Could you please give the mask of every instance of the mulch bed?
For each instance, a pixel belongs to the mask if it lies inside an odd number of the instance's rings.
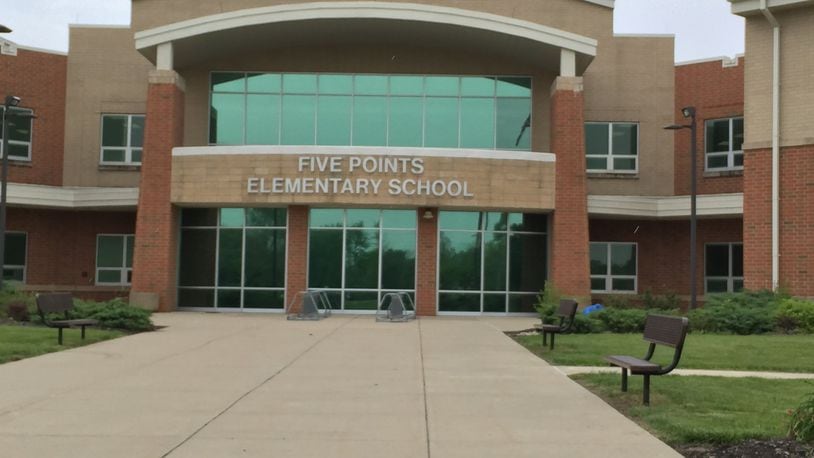
[[[771,440],[748,440],[737,444],[719,445],[692,445],[675,447],[677,451],[687,458],[713,458],[748,458],[779,457],[814,457],[814,446],[806,445],[787,439],[773,439]]]

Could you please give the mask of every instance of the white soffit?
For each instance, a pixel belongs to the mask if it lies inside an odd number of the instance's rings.
[[[615,0],[584,0],[585,2],[594,4],[602,6],[613,9],[614,7]]]
[[[690,196],[672,196],[666,197],[589,195],[588,200],[588,211],[591,216],[626,217],[657,218],[682,218],[689,217],[691,207]],[[697,199],[697,213],[699,217],[737,217],[743,215],[743,193],[738,193],[729,194],[699,195]]]
[[[10,183],[8,183],[8,204],[13,205],[31,207],[66,209],[134,208],[138,205],[139,188],[76,187],[63,187]]]
[[[135,34],[136,48],[141,50],[169,42],[220,31],[256,25],[298,21],[344,19],[377,19],[421,22],[451,25],[500,33],[575,51],[590,56],[595,56],[598,42],[591,38],[530,22],[503,16],[455,8],[396,2],[380,2],[353,1],[349,2],[321,2],[284,5],[246,9],[192,19],[138,32]],[[607,6],[605,1],[591,1]]]
[[[744,15],[753,14],[759,14],[762,2],[761,0],[729,0],[731,4],[731,10],[733,14],[740,14]],[[814,0],[767,0],[767,8],[778,8],[802,6],[814,6]]]
[[[221,155],[222,156],[239,155],[268,155],[291,156],[326,155],[341,156],[360,156],[413,157],[434,157],[458,159],[483,159],[509,161],[546,162],[556,163],[556,157],[553,153],[536,152],[469,149],[394,147],[329,146],[283,146],[275,145],[269,146],[249,145],[247,146],[216,146],[194,147],[175,147],[172,151],[172,157]]]

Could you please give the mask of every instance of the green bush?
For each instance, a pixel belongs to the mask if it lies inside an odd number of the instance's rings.
[[[737,293],[715,294],[710,296],[703,308],[690,311],[689,316],[691,328],[696,331],[730,333],[745,335],[771,332],[775,327],[775,318],[778,302],[787,296],[782,293],[774,293],[770,291],[759,291],[753,292],[746,291]]]
[[[641,298],[643,308],[653,310],[658,310],[669,311],[679,309],[681,304],[678,296],[674,293],[667,293],[663,295],[654,295],[649,291],[645,291]]]
[[[785,332],[790,332],[797,331],[807,333],[814,333],[814,302],[800,299],[790,298],[783,298],[780,302],[777,308],[776,317],[776,324],[779,329]]]
[[[592,317],[596,316],[596,312],[587,316],[581,313],[577,313],[575,316],[574,323],[571,328],[570,332],[577,334],[585,334],[606,332],[607,330],[605,323],[598,319]]]
[[[0,288],[0,319],[7,318],[8,316],[8,304],[25,304],[29,307],[29,311],[34,310],[35,314],[34,296],[30,293],[19,291],[16,284],[13,282],[4,282],[1,290]]]
[[[791,417],[789,431],[789,436],[801,442],[814,442],[814,392],[806,398],[800,406],[790,412]]]
[[[640,308],[633,302],[632,297],[635,296],[625,295],[610,295],[605,297],[600,301],[604,307],[614,309],[625,309]]]
[[[558,308],[561,296],[555,285],[551,281],[547,281],[544,288],[537,297],[537,301],[535,308],[540,316],[542,323],[551,324],[557,323],[559,319],[555,315]]]
[[[117,298],[112,300],[103,302],[76,300],[74,302],[75,306],[70,314],[71,318],[89,318],[98,320],[101,327],[131,331],[146,331],[153,330],[154,326],[150,318],[151,313],[146,310],[131,306],[121,299]]]
[[[615,333],[638,333],[643,331],[646,318],[648,311],[641,309],[619,309],[607,308],[589,315],[590,319],[600,321],[604,326],[605,330]]]

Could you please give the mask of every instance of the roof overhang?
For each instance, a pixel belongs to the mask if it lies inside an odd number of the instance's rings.
[[[65,187],[10,183],[8,183],[8,204],[17,207],[43,208],[73,210],[126,210],[133,211],[137,208],[139,192],[138,188],[73,187]]]
[[[246,48],[261,46],[294,46],[327,44],[334,45],[346,42],[376,44],[395,40],[412,45],[465,46],[473,49],[502,52],[511,55],[523,53],[529,58],[559,66],[560,50],[572,51],[576,56],[576,71],[581,74],[596,55],[597,41],[591,38],[519,19],[463,9],[411,3],[389,2],[346,1],[292,4],[246,9],[192,19],[137,32],[135,36],[136,48],[155,63],[158,45],[173,43],[176,67],[182,67],[197,54],[216,51],[230,43],[229,54],[234,55],[235,46]]]
[[[763,2],[762,0],[729,0],[731,4],[731,10],[733,14],[747,16],[756,14],[760,14],[761,7]],[[814,6],[814,0],[766,0],[766,7],[773,9],[779,9],[792,8],[804,6]]]

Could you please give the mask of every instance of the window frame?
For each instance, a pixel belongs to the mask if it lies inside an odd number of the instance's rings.
[[[26,157],[14,156],[9,156],[8,160],[12,161],[31,162],[32,158],[32,148],[34,133],[34,110],[30,108],[16,107],[12,107],[14,111],[23,112],[24,115],[30,116],[31,126],[29,134],[29,140],[26,142],[9,139],[8,141],[9,145],[16,145],[18,146],[23,145],[27,146],[27,153]],[[0,158],[2,158],[5,153],[2,147],[3,142],[2,139],[7,134],[4,130],[0,136]],[[6,107],[0,106],[0,112],[4,112]]]
[[[584,146],[585,150],[586,170],[589,173],[597,173],[595,174],[608,173],[634,175],[639,173],[640,136],[640,122],[636,121],[586,121],[584,126],[591,125],[608,125],[608,150],[607,154],[588,154],[587,149],[587,138]],[[623,155],[616,155],[612,154],[613,148],[613,129],[614,125],[632,125],[636,127],[636,155],[631,155],[627,154]],[[635,163],[635,167],[631,170],[625,169],[616,169],[614,166],[614,158],[627,159],[634,159]],[[588,159],[606,159],[606,168],[602,169],[589,169],[587,163]]]
[[[143,159],[144,146],[138,147],[132,146],[132,133],[133,117],[139,117],[144,118],[146,128],[146,115],[138,113],[102,113],[100,120],[100,131],[99,136],[100,142],[99,157],[100,165],[107,165],[140,166],[142,162],[132,160],[133,150],[141,150]],[[105,119],[111,117],[127,117],[127,134],[126,145],[122,147],[120,146],[106,147],[104,144],[104,125]],[[124,151],[125,157],[124,161],[104,161],[104,150],[111,150]]]
[[[744,276],[733,276],[733,248],[736,246],[740,246],[742,251],[744,246],[743,242],[713,242],[711,243],[705,243],[704,248],[704,294],[723,294],[736,292],[734,288],[734,282],[739,280],[742,284],[744,280]],[[707,260],[708,256],[707,249],[713,246],[728,246],[728,274],[726,277],[722,276],[707,276]],[[710,292],[708,286],[708,280],[727,280],[727,291],[723,292]]]
[[[27,282],[27,272],[28,250],[28,233],[24,231],[19,231],[7,230],[4,236],[8,234],[21,234],[25,236],[24,259],[25,262],[22,266],[18,265],[6,265],[3,259],[3,270],[9,269],[22,270],[23,274],[21,283],[24,284]],[[18,281],[16,280],[3,280],[6,281]],[[3,275],[3,272],[0,272],[0,275]]]
[[[736,150],[733,149],[734,141],[734,121],[739,120],[744,121],[744,115],[736,116],[706,119],[704,121],[704,171],[709,172],[736,171],[743,171],[744,165],[735,166],[735,156],[740,155],[742,158],[744,154],[743,148]],[[728,120],[729,132],[729,151],[723,152],[708,152],[708,135],[709,123],[725,120]],[[709,167],[709,157],[727,157],[727,166],[721,167]],[[745,123],[744,125],[744,133],[745,131]]]
[[[130,268],[126,266],[127,256],[127,239],[132,237],[134,250],[135,248],[135,234],[109,233],[99,233],[96,237],[95,262],[95,275],[94,279],[95,285],[104,286],[129,286],[133,283],[127,280],[131,278],[133,268],[131,264]],[[124,239],[122,257],[123,255],[123,266],[119,267],[99,267],[99,250],[100,252],[99,242],[101,237],[120,237]],[[99,276],[100,270],[109,271],[119,270],[120,276],[120,282],[106,282],[100,281]]]
[[[602,290],[597,290],[591,289],[591,293],[612,294],[628,294],[633,295],[638,294],[638,275],[639,269],[638,265],[639,257],[639,250],[637,242],[614,242],[592,241],[589,244],[589,258],[590,256],[590,245],[603,245],[606,250],[606,257],[607,269],[605,275],[595,275],[589,272],[590,280],[597,278],[601,278],[605,280],[606,289]],[[632,245],[635,249],[635,264],[636,274],[632,276],[628,275],[613,275],[611,272],[612,267],[611,248],[614,245]],[[634,283],[634,290],[613,290],[613,279],[633,279]],[[608,289],[608,284],[611,287]]]

